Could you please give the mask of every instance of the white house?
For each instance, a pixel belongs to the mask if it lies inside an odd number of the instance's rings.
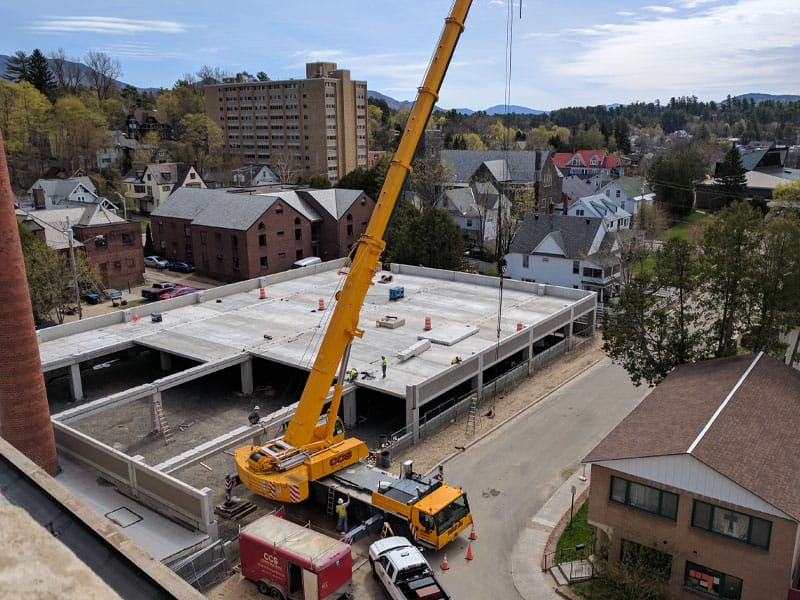
[[[99,204],[113,211],[117,210],[116,206],[105,198],[98,195],[97,190],[90,178],[85,176],[62,179],[38,179],[27,191],[33,208],[38,210],[47,209],[81,207]]]
[[[629,229],[631,225],[631,214],[608,200],[604,194],[596,194],[594,195],[580,198],[569,205],[567,212],[569,216],[602,218],[605,226],[608,231],[619,231],[625,229]]]
[[[603,194],[606,198],[629,213],[634,216],[638,213],[642,204],[647,204],[652,205],[655,198],[655,194],[643,179],[636,177],[622,177],[611,181],[600,189],[599,193]]]
[[[602,218],[582,217],[564,215],[528,213],[514,237],[509,252],[505,257],[507,263],[506,276],[515,279],[596,291],[600,302],[605,302],[618,292],[620,275],[619,249],[616,234],[607,230]]]
[[[159,207],[177,187],[204,188],[208,187],[193,166],[182,163],[154,163],[135,167],[122,179],[126,187],[126,197],[134,201],[141,213],[149,213]]]

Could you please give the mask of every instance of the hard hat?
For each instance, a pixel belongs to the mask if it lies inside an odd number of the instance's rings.
[[[344,502],[342,498],[339,498],[338,500],[338,504],[343,504]]]
[[[257,404],[254,408],[254,410],[258,411],[259,409],[260,411],[260,408]]]

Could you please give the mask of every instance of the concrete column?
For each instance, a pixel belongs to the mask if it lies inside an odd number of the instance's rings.
[[[254,389],[253,376],[253,371],[252,358],[240,364],[241,390],[243,394],[252,394]]]
[[[73,402],[84,401],[84,396],[82,386],[82,380],[80,374],[80,363],[75,363],[70,365],[69,377],[70,381],[70,391]]]
[[[167,371],[171,369],[172,363],[172,355],[166,352],[162,351],[160,353],[160,364],[162,371]]]
[[[346,431],[356,426],[357,418],[357,397],[356,399],[357,390],[356,386],[349,386],[343,394],[341,403],[343,416],[343,421]]]
[[[419,441],[420,437],[419,410],[419,390],[418,386],[406,386],[406,426],[411,426],[412,438],[412,443],[415,444]]]

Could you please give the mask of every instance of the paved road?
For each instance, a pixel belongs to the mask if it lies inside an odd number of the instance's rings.
[[[457,599],[480,598],[522,599],[511,578],[511,552],[519,534],[560,484],[577,468],[580,461],[647,393],[647,388],[634,388],[623,369],[604,359],[600,363],[490,434],[447,463],[445,467],[446,480],[465,483],[475,521],[478,539],[472,543],[473,561],[465,560],[468,540],[465,532],[446,549],[450,570],[440,573],[447,590]],[[428,553],[428,561],[439,568],[445,553]],[[531,557],[530,568],[538,571],[537,557]]]

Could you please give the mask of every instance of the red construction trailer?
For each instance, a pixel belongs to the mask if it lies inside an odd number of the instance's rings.
[[[240,529],[239,540],[242,576],[257,583],[260,592],[278,599],[291,600],[337,600],[346,596],[352,579],[352,558],[350,545],[273,515],[267,515]]]

